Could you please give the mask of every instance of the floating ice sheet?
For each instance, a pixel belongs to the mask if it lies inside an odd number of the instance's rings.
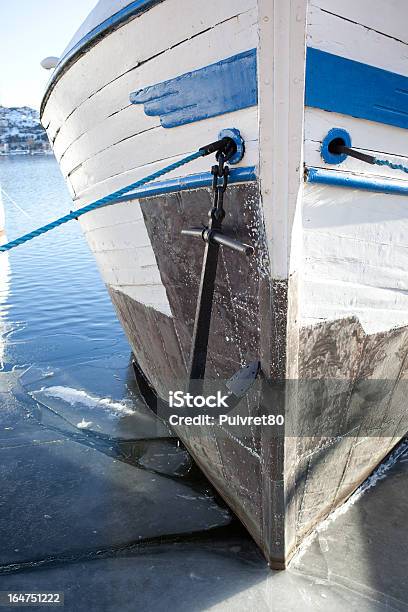
[[[129,362],[122,359],[112,359],[112,367],[108,368],[107,360],[97,360],[65,367],[64,369],[31,367],[20,377],[20,383],[24,390],[42,407],[43,419],[49,423],[50,415],[43,411],[47,408],[73,427],[82,430],[92,431],[112,438],[125,440],[152,438],[173,437],[172,432],[153,413],[146,405],[138,393],[133,377],[133,372],[129,370]]]

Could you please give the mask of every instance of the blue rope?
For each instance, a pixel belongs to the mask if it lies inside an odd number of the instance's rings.
[[[8,251],[45,233],[85,214],[98,208],[116,203],[117,198],[154,180],[206,154],[202,149],[174,163],[169,165],[158,171],[100,199],[66,215],[58,219],[5,244],[0,246],[0,252]]]
[[[399,170],[405,173],[408,173],[408,167],[405,166],[401,164],[397,164],[389,161],[390,160],[379,159],[375,159],[374,163],[377,165],[382,166],[386,166],[391,168],[395,170]]]

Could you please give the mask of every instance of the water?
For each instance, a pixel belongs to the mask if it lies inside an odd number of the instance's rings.
[[[3,382],[0,386],[22,401],[29,416],[35,416],[40,423],[63,429],[98,435],[98,440],[134,440],[150,438],[171,438],[171,431],[156,419],[141,399],[135,384],[131,362],[131,350],[117,318],[91,252],[77,222],[73,221],[7,253],[0,254],[0,370]],[[5,214],[7,238],[14,238],[70,211],[72,202],[57,164],[53,156],[0,158],[0,183]],[[173,441],[167,448],[172,457],[169,462],[176,471],[191,468],[191,462],[184,450],[175,454]],[[127,448],[128,455],[141,459],[136,448]],[[61,421],[52,420],[55,415],[59,416]]]
[[[77,222],[73,221],[0,256],[0,392],[6,392],[10,415],[4,407],[0,414],[0,443],[2,419],[10,418],[13,432],[15,415],[22,411],[29,420],[87,444],[95,445],[103,452],[142,468],[177,478],[184,477],[197,491],[209,490],[208,485],[195,468],[188,454],[164,424],[156,418],[142,400],[134,379],[130,347],[119,323],[91,252]],[[69,212],[72,202],[54,156],[0,157],[0,183],[5,213],[7,238],[12,239]],[[9,401],[11,397],[17,403],[17,407]]]
[[[134,379],[129,345],[117,319],[105,287],[78,223],[74,221],[0,256],[0,539],[2,543],[0,574],[9,566],[30,567],[41,559],[94,553],[101,548],[108,554],[119,545],[156,537],[205,531],[231,523],[230,512],[217,501],[212,489],[195,467],[189,455],[165,424],[158,420],[141,398]],[[35,157],[0,158],[0,181],[5,211],[7,238],[14,238],[68,212],[72,204],[55,159],[51,156]],[[59,524],[68,526],[60,533]]]
[[[0,256],[0,329],[1,335],[0,360],[2,373],[15,372],[20,386],[35,403],[55,411],[75,427],[118,438],[134,438],[163,432],[162,426],[154,421],[138,397],[133,378],[129,346],[114,311],[93,257],[77,222],[74,221]],[[5,213],[7,238],[16,237],[68,212],[73,205],[54,156],[20,156],[0,159],[0,182]],[[128,418],[137,407],[138,420]]]
[[[117,319],[94,260],[77,222],[74,221],[6,254],[2,254],[3,271],[8,257],[9,269],[0,292],[1,316],[4,331],[3,368],[7,370],[32,364],[53,369],[83,359],[94,359],[100,356],[107,356],[128,362],[130,349]],[[0,158],[0,184],[2,188],[6,219],[6,233],[10,240],[70,211],[72,206],[70,197],[56,162],[52,156],[22,157]],[[5,191],[27,214],[22,213],[4,196]]]

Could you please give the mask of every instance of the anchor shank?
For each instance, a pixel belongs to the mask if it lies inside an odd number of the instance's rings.
[[[219,244],[208,242],[205,247],[196,314],[192,342],[192,349],[190,358],[189,375],[189,392],[196,394],[201,394],[203,385],[203,381],[205,374],[210,327],[214,292],[218,261],[219,249]]]

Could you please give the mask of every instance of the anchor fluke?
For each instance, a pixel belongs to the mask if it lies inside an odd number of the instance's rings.
[[[235,398],[240,399],[245,396],[255,381],[260,370],[260,361],[255,361],[248,364],[236,372],[225,384],[228,390]]]

